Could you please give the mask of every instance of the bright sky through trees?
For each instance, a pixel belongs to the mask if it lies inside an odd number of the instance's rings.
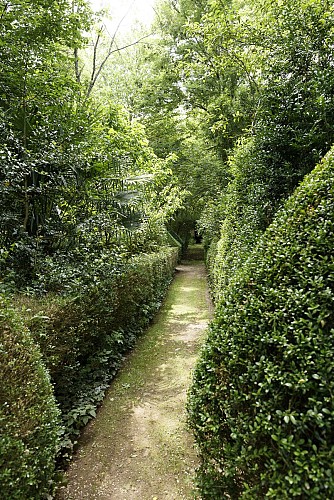
[[[137,21],[144,25],[148,25],[152,22],[154,14],[153,4],[154,6],[156,0],[90,0],[92,6],[94,10],[106,9],[109,11],[112,22],[112,27],[117,26],[120,21],[124,18],[119,29],[123,33],[128,32]]]

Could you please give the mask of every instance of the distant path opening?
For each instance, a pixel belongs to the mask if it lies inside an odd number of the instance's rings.
[[[122,369],[110,388],[95,420],[88,425],[83,434],[78,452],[67,474],[68,485],[60,490],[57,498],[66,500],[85,499],[134,500],[189,499],[194,497],[193,476],[197,461],[192,437],[187,430],[185,404],[191,376],[212,310],[207,290],[205,268],[201,261],[191,261],[179,266],[164,303],[153,324],[139,340],[135,348],[128,357]]]

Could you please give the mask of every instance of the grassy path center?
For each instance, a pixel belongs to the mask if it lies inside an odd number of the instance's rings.
[[[186,430],[186,414],[185,409],[186,395],[191,378],[191,371],[195,364],[203,334],[210,318],[211,311],[208,297],[204,265],[200,262],[193,261],[179,266],[163,306],[152,325],[139,341],[109,390],[96,419],[88,425],[82,437],[79,450],[67,474],[68,485],[59,492],[58,499],[93,499],[133,500],[188,499],[193,498],[193,486],[192,482],[196,459],[191,435]]]

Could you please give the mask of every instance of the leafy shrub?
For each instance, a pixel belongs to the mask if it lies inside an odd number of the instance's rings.
[[[39,350],[21,321],[5,299],[1,296],[0,301],[0,374],[0,471],[1,497],[22,500],[45,498],[45,494],[49,492],[53,477],[55,456],[58,448],[59,420],[59,412],[56,406],[51,384],[48,375],[42,362]]]
[[[80,276],[80,286],[76,287],[77,279],[71,274],[68,296],[52,296],[34,305],[34,300],[24,306],[30,315],[27,323],[35,338],[40,345],[53,382],[55,386],[55,394],[61,408],[66,431],[63,437],[64,457],[67,453],[64,448],[68,448],[70,453],[82,426],[95,416],[96,407],[102,400],[106,389],[122,363],[124,355],[134,344],[136,339],[144,330],[160,306],[166,289],[172,278],[178,258],[178,248],[165,248],[155,253],[138,255],[125,262],[112,262],[112,253],[109,260],[107,254],[97,259],[90,267],[86,266],[86,273]]]
[[[274,207],[266,188],[267,180],[264,180],[264,173],[266,169],[262,160],[258,145],[253,137],[245,137],[237,143],[229,159],[228,167],[231,180],[215,209],[214,219],[216,226],[219,222],[220,231],[210,237],[211,231],[209,221],[200,220],[204,239],[210,242],[207,253],[207,264],[210,284],[214,301],[218,302],[221,294],[240,266],[245,262],[252,250],[260,234],[264,232],[270,221],[268,210],[272,212],[277,209],[277,199]]]
[[[333,263],[334,227],[334,147],[322,163],[309,175],[295,192],[268,230],[247,262],[237,273],[223,293],[204,349],[197,367],[189,400],[190,419],[200,450],[202,462],[198,477],[203,498],[278,498],[282,499],[301,498],[321,499],[334,497],[334,405],[333,401],[334,343],[334,267]]]

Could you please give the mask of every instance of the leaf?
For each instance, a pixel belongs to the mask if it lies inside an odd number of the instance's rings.
[[[293,424],[296,425],[297,423],[297,422],[294,416],[292,415],[290,415],[290,419]]]

